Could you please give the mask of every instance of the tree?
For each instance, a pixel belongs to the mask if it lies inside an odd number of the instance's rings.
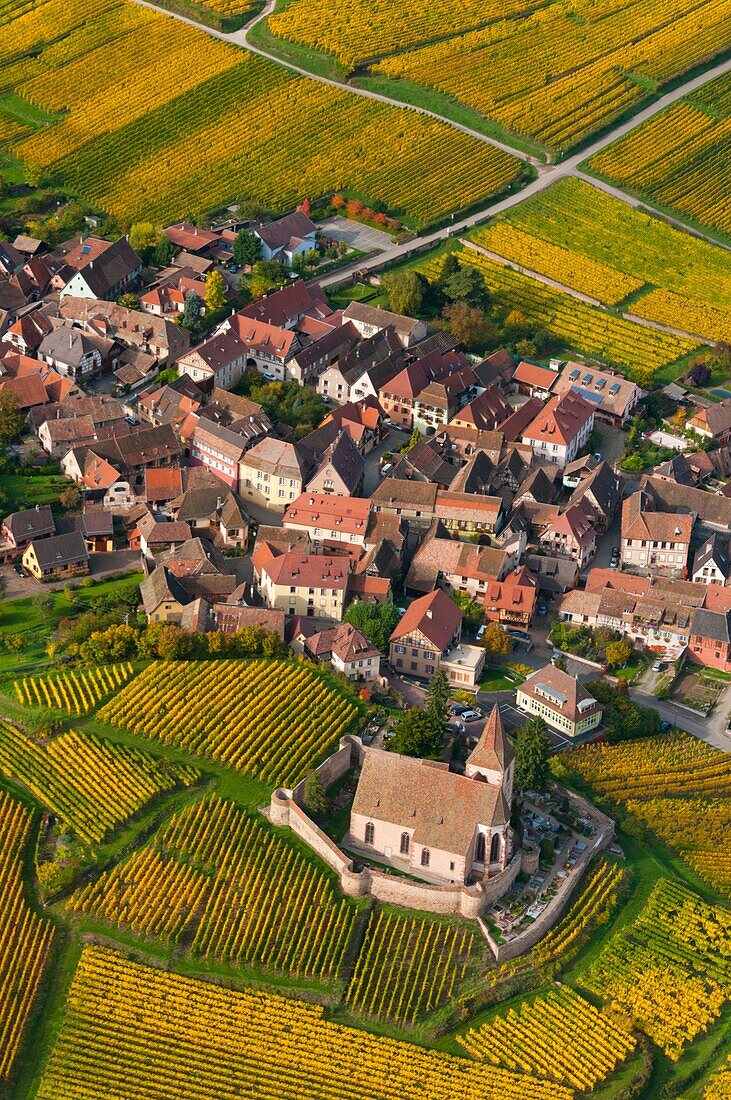
[[[63,489],[60,494],[60,502],[65,510],[72,511],[78,508],[81,501],[81,495],[79,490],[75,484],[71,483]]]
[[[251,294],[254,299],[260,298],[270,290],[283,286],[287,278],[286,273],[280,264],[276,261],[270,261],[260,260],[253,265],[251,273],[250,286]]]
[[[418,426],[415,426],[409,439],[403,447],[399,449],[400,453],[407,454],[411,449],[419,444],[422,440],[422,435]]]
[[[424,298],[426,280],[416,272],[411,270],[401,272],[397,271],[382,276],[382,285],[386,293],[391,310],[398,314],[415,315],[420,311]]]
[[[344,615],[344,621],[355,627],[377,648],[384,653],[388,651],[389,639],[399,620],[399,614],[397,609],[392,603],[388,602],[370,604],[359,600],[351,604]]]
[[[316,818],[324,814],[327,810],[328,806],[328,802],[324,787],[318,773],[313,769],[308,773],[305,781],[304,798],[305,808],[312,817]]]
[[[457,265],[457,269],[453,271],[445,277],[443,272],[440,282],[441,288],[446,297],[452,301],[461,301],[485,311],[489,308],[491,301],[490,294],[481,273],[472,267]]]
[[[394,736],[387,744],[389,749],[400,754],[422,758],[440,759],[442,750],[442,732],[436,733],[434,726],[427,713],[414,706],[399,717],[394,728]]]
[[[118,305],[124,308],[132,310],[141,310],[141,304],[139,296],[136,293],[128,292],[121,295],[118,300]]]
[[[604,681],[591,681],[586,686],[588,691],[603,707],[603,720],[606,730],[607,740],[610,744],[645,737],[657,736],[660,732],[660,718],[656,711],[638,706],[629,698],[626,685],[615,686]]]
[[[304,262],[306,267],[313,268],[317,267],[320,263],[321,257],[319,251],[315,248],[307,250],[304,255]]]
[[[15,395],[7,392],[0,392],[0,450],[3,450],[21,434],[24,423],[24,418]]]
[[[132,225],[129,234],[129,242],[134,251],[147,263],[160,242],[160,231],[149,222],[140,222]]]
[[[467,628],[474,633],[484,622],[484,611],[481,605],[472,597],[467,593],[457,591],[453,591],[450,596],[460,609],[463,615],[463,621]]]
[[[606,663],[611,668],[618,667],[627,664],[632,655],[632,647],[626,642],[621,640],[611,642],[606,645],[605,650]]]
[[[172,241],[163,233],[158,234],[157,243],[151,260],[157,265],[162,266],[166,266],[171,263],[176,253],[176,248]]]
[[[6,635],[4,642],[6,650],[12,653],[18,653],[25,648],[27,640],[25,636],[21,631],[16,633],[11,633]]]
[[[447,724],[448,716],[449,685],[446,674],[441,670],[437,670],[431,678],[427,692],[426,713],[434,732],[435,740],[438,735],[440,748],[444,730]]]
[[[486,625],[481,644],[493,656],[498,657],[507,656],[511,650],[511,641],[507,634],[497,622],[490,622]]]
[[[255,264],[260,260],[262,252],[262,243],[260,239],[256,234],[245,229],[241,229],[237,234],[233,244],[232,254],[235,262],[240,266],[251,266]]]
[[[540,791],[545,788],[549,774],[548,760],[550,751],[550,743],[545,722],[540,718],[533,718],[528,720],[518,734],[515,746],[516,753],[514,783],[516,790],[522,792],[527,790]]]
[[[480,308],[471,306],[465,302],[449,302],[443,309],[442,316],[454,338],[468,349],[483,351],[496,341],[496,330],[494,324],[488,319]]]
[[[207,312],[213,314],[220,313],[227,305],[226,286],[223,276],[220,271],[214,270],[208,275],[205,286],[205,303]]]
[[[181,326],[187,329],[192,329],[199,325],[204,304],[201,297],[192,291],[185,296],[183,309],[180,322]]]

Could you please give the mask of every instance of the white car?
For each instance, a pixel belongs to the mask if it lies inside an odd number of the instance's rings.
[[[381,468],[380,473],[381,478],[384,478],[388,476],[393,468],[393,464],[387,463]]]
[[[480,712],[473,710],[468,710],[461,713],[460,719],[464,722],[472,722],[478,720],[482,718],[482,714]]]
[[[481,641],[485,633],[486,628],[486,624],[482,624],[479,628],[476,635],[476,639],[478,642]]]

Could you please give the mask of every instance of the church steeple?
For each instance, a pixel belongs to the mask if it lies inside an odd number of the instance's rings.
[[[513,766],[515,755],[512,745],[506,736],[499,708],[496,704],[488,717],[478,742],[466,762],[466,775],[470,778],[487,781],[488,783],[502,787],[509,803],[511,797]]]

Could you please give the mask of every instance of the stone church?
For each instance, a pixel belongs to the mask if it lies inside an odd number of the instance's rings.
[[[490,879],[505,869],[513,853],[510,819],[515,753],[506,737],[497,705],[488,718],[478,742],[466,762],[464,775],[449,771],[447,763],[417,759],[378,749],[366,748],[351,815],[347,845],[434,884],[469,884]]]

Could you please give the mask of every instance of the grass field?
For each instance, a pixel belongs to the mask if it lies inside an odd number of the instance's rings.
[[[588,166],[590,170],[661,206],[675,211],[699,224],[718,231],[731,239],[731,196],[727,185],[731,169],[731,74],[727,74],[670,107],[632,133],[591,158]]]
[[[13,92],[45,112],[65,112],[61,120],[11,144],[13,154],[59,179],[76,194],[114,216],[123,227],[139,219],[163,223],[244,197],[279,212],[334,190],[350,190],[388,207],[413,225],[423,225],[505,190],[522,168],[515,158],[427,117],[352,96],[344,91],[300,78],[274,64],[217,41],[195,29],[124,0],[44,1],[13,22],[13,32],[0,46],[0,92]],[[58,35],[47,43],[43,28],[53,22]],[[343,156],[343,142],[347,137],[349,153]],[[266,132],[266,143],[255,139]]]
[[[631,295],[631,304],[626,307],[631,313],[710,339],[731,341],[731,281],[728,276],[729,256],[725,250],[675,228],[660,219],[638,211],[584,181],[569,177],[488,226],[473,231],[469,238],[492,252],[613,307]]]
[[[506,129],[558,150],[567,149],[636,108],[641,102],[694,65],[705,61],[729,40],[729,10],[723,2],[711,0],[697,4],[689,0],[641,0],[629,6],[624,0],[577,0],[569,8],[555,0],[544,4],[527,0],[510,0],[506,3],[446,0],[406,4],[403,0],[328,4],[323,0],[292,0],[280,4],[269,20],[270,32],[284,40],[284,53],[292,42],[333,57],[344,70],[391,78],[391,94],[399,97],[399,81],[451,97]]]

